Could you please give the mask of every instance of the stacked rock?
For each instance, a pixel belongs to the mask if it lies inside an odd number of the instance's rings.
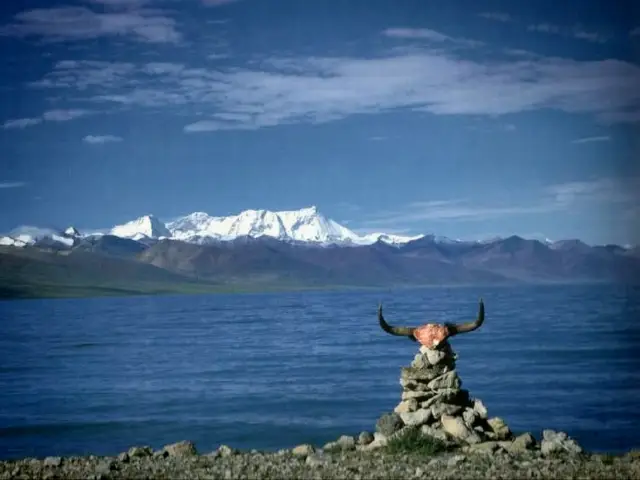
[[[471,398],[468,391],[461,388],[462,382],[457,374],[455,367],[456,356],[447,342],[443,342],[436,350],[422,346],[409,367],[402,367],[400,382],[402,389],[401,402],[395,407],[394,412],[399,415],[404,426],[420,427],[423,433],[442,440],[469,445],[477,444],[492,440],[497,441],[510,439],[512,435],[507,425],[499,418],[488,418],[486,409],[481,400]]]

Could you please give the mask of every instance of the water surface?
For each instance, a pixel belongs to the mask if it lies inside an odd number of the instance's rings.
[[[209,451],[224,443],[240,449],[278,449],[308,442],[320,445],[341,435],[371,430],[380,414],[392,410],[400,398],[399,368],[410,363],[417,349],[415,342],[383,333],[376,322],[376,305],[383,300],[387,319],[393,323],[417,324],[427,321],[468,321],[476,315],[478,296],[484,296],[488,317],[480,330],[452,339],[464,388],[483,400],[491,416],[501,416],[514,431],[530,431],[538,437],[544,427],[566,431],[590,451],[620,451],[640,446],[637,429],[640,424],[640,290],[629,286],[477,287],[223,295],[110,298],[0,302],[0,457],[92,454],[113,455],[137,443],[157,447],[184,439],[194,440],[201,451]]]

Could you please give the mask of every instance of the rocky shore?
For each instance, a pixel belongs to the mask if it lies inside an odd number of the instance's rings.
[[[339,450],[327,451],[306,445],[274,453],[256,452],[238,452],[225,446],[204,455],[198,454],[193,443],[183,442],[168,446],[156,452],[147,447],[134,447],[116,457],[53,457],[0,462],[0,479],[7,479],[188,479],[409,479],[480,479],[489,478],[512,479],[560,479],[565,478],[598,479],[640,479],[640,455],[632,453],[618,456],[577,454],[567,452],[544,456],[540,450],[511,453],[503,449],[484,449],[473,452],[456,450],[429,455],[418,452],[390,452],[388,447],[369,450],[357,449],[352,437],[344,437]]]
[[[456,356],[447,342],[437,349],[422,347],[410,365],[401,369],[401,400],[392,412],[384,413],[376,423],[374,432],[363,432],[356,436],[343,436],[322,446],[304,445],[276,452],[240,452],[224,445],[212,452],[199,455],[193,442],[185,441],[166,446],[156,451],[147,446],[137,446],[115,457],[52,457],[0,462],[0,480],[14,478],[71,479],[334,479],[474,479],[478,478],[533,479],[581,478],[586,479],[640,479],[640,451],[619,455],[588,454],[567,433],[546,429],[537,438],[530,433],[514,435],[503,419],[489,416],[484,403],[464,390],[455,369]]]

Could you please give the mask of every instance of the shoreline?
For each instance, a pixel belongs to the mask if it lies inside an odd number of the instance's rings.
[[[640,449],[618,454],[605,454],[588,452],[562,451],[545,452],[532,446],[519,450],[502,448],[498,445],[450,446],[441,451],[413,450],[409,444],[399,450],[391,437],[380,443],[382,435],[363,432],[358,438],[343,436],[321,448],[306,444],[273,452],[253,450],[242,451],[223,445],[211,452],[200,453],[193,442],[184,441],[168,445],[155,451],[149,446],[135,446],[115,456],[79,456],[34,458],[30,457],[0,461],[0,479],[27,478],[60,479],[73,479],[84,478],[98,480],[136,478],[167,479],[174,478],[223,479],[320,479],[349,478],[355,480],[374,478],[539,478],[549,479],[564,478],[608,479],[619,478],[640,479]]]

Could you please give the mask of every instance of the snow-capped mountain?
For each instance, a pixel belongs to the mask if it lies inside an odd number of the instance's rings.
[[[75,245],[80,237],[79,232],[73,227],[69,227],[63,232],[50,228],[43,228],[31,226],[22,226],[15,229],[7,236],[0,237],[0,246],[6,246],[25,247],[31,245],[41,245],[46,246],[57,245],[70,248]]]
[[[171,232],[167,229],[166,225],[159,220],[153,215],[146,215],[137,219],[115,227],[111,229],[110,234],[118,237],[136,240],[151,239],[156,239],[166,237],[171,237]]]
[[[417,237],[405,237],[380,233],[361,236],[323,215],[316,207],[312,206],[298,210],[290,211],[247,210],[235,215],[223,217],[214,217],[202,212],[196,212],[170,222],[167,226],[173,239],[194,243],[206,243],[212,240],[225,241],[243,236],[258,237],[267,236],[280,240],[319,244],[365,245],[374,243],[379,240],[392,244],[405,243]]]
[[[398,247],[417,240],[427,244],[454,245],[490,244],[504,240],[499,237],[482,240],[467,241],[429,234],[425,235],[405,236],[380,232],[361,235],[324,216],[315,205],[297,210],[286,211],[246,210],[235,215],[225,216],[212,216],[204,212],[195,212],[176,219],[166,224],[153,215],[146,215],[100,233],[81,234],[73,225],[62,232],[54,229],[23,226],[16,229],[7,236],[0,236],[0,246],[10,246],[21,247],[32,245],[50,248],[72,248],[88,237],[99,237],[105,234],[136,241],[148,246],[166,238],[201,245],[212,243],[230,241],[241,237],[269,237],[282,241],[318,245],[363,246],[381,242]],[[566,249],[579,241],[573,240],[553,242],[547,239],[544,244],[555,250]]]

